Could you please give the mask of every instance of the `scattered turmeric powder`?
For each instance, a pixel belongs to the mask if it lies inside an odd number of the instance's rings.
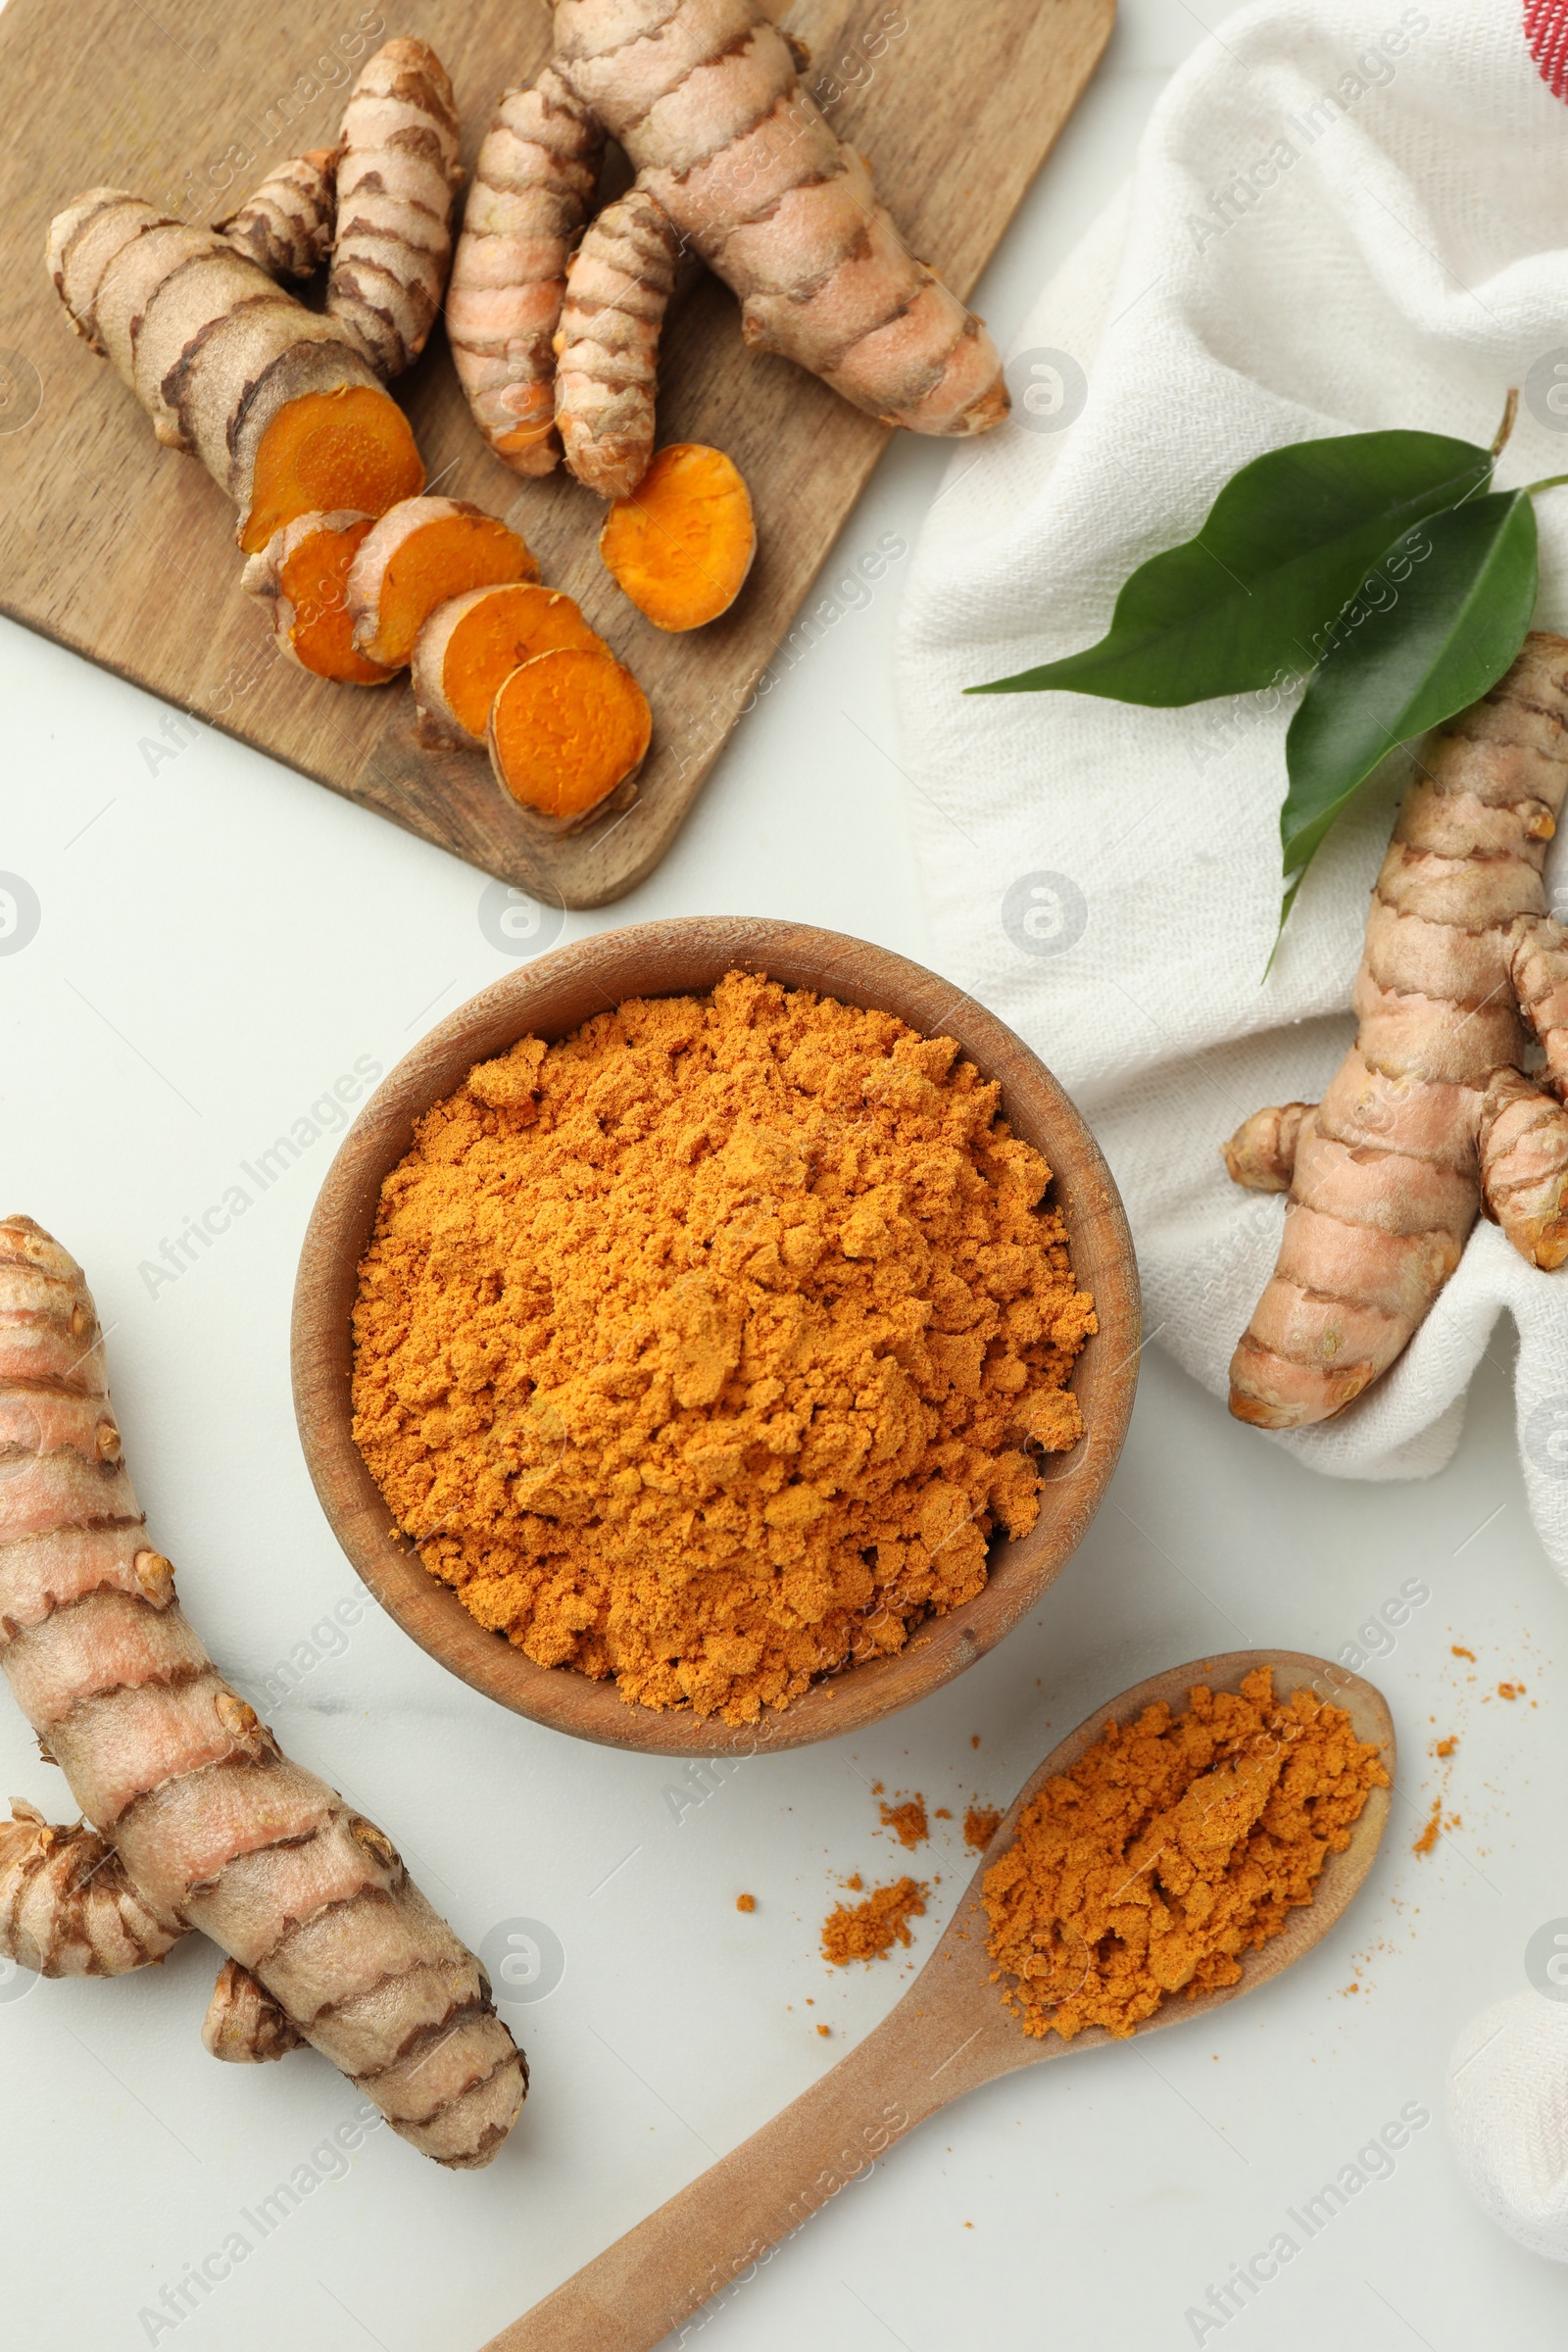
[[[822,1930],[822,1955],[835,1966],[888,1956],[896,1942],[907,1948],[912,1941],[907,1922],[925,1913],[926,1885],[906,1876],[887,1886],[873,1888],[863,1901],[854,1905],[841,1903],[825,1919]]]
[[[1458,1742],[1456,1736],[1450,1736],[1437,1741],[1433,1748],[1433,1754],[1439,1759],[1448,1759],[1455,1753]]]
[[[428,1111],[384,1187],[355,1306],[354,1436],[399,1522],[474,1617],[540,1662],[616,1681],[626,1700],[750,1723],[843,1664],[899,1651],[921,1619],[966,1603],[985,1584],[991,1532],[1025,1533],[1040,1510],[1035,1447],[1070,1448],[1083,1425],[1066,1380],[1095,1316],[1073,1281],[1060,1212],[1041,1205],[1051,1170],[999,1117],[999,1092],[944,1038],[924,1040],[897,1019],[735,971],[706,996],[627,1002],[554,1046],[526,1037]]]
[[[1430,1815],[1424,1827],[1412,1844],[1412,1853],[1423,1857],[1430,1855],[1437,1845],[1443,1827],[1443,1799],[1441,1795],[1434,1799]]]
[[[1003,1818],[1001,1810],[993,1807],[976,1804],[967,1808],[964,1820],[964,1836],[966,1844],[973,1850],[982,1851],[989,1845]]]
[[[1067,2041],[1088,2025],[1125,2037],[1176,1991],[1190,1998],[1240,1980],[1240,1954],[1283,1931],[1289,1909],[1309,1902],[1328,1853],[1343,1850],[1373,1788],[1390,1784],[1376,1747],[1356,1740],[1346,1713],[1299,1690],[1287,1704],[1275,1698],[1270,1668],[1247,1675],[1238,1693],[1195,1688],[1181,1716],[1159,1701],[1128,1727],[1108,1721],[1103,1735],[1066,1774],[1052,1779],[1021,1814],[1016,1840],[984,1877],[995,1983],[1012,1977],[1003,1995],[1032,2036],[1055,2031]]]
[[[1525,1688],[1524,1684],[1501,1680],[1496,1687],[1496,1695],[1510,1702],[1523,1694]]]
[[[929,1836],[929,1825],[923,1797],[918,1793],[901,1804],[892,1807],[884,1801],[880,1807],[882,1826],[892,1830],[906,1848],[910,1849],[926,1841]]]
[[[754,1913],[757,1909],[757,1898],[751,1892],[744,1892],[736,1897],[736,1908],[738,1912],[748,1914]]]
[[[1450,1653],[1456,1657],[1463,1657],[1475,1663],[1477,1654],[1467,1646],[1455,1643],[1450,1645]]]

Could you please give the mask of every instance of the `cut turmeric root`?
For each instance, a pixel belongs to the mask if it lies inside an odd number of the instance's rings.
[[[652,722],[647,700],[632,674],[606,650],[564,648],[536,656],[512,672],[497,692],[490,715],[487,739],[496,779],[515,800],[559,831],[569,831],[634,779],[650,745]]]
[[[278,532],[263,553],[247,562],[241,583],[246,592],[271,602],[274,635],[285,656],[313,674],[348,685],[378,685],[390,682],[398,672],[370,662],[354,647],[346,582],[355,555],[375,522],[371,515],[340,511],[301,515]]]
[[[416,738],[425,745],[452,744],[467,749],[484,749],[490,710],[501,685],[514,670],[540,654],[563,649],[605,651],[602,640],[587,624],[573,599],[533,582],[520,582],[470,590],[436,608],[421,628],[413,655],[413,682],[417,711]]]
[[[348,575],[348,599],[355,646],[371,662],[398,668],[408,663],[422,625],[437,607],[470,589],[504,583],[538,580],[538,567],[521,537],[472,504],[441,498],[411,498],[386,511],[360,548]]]
[[[72,203],[51,224],[47,261],[75,331],[110,361],[149,415],[160,442],[194,454],[240,510],[239,540],[247,555],[260,552],[278,529],[304,513],[351,508],[372,514],[420,487],[424,474],[407,419],[381,386],[360,344],[345,326],[308,310],[222,235],[171,220],[125,191],[94,188]]]
[[[381,388],[362,385],[298,397],[278,411],[259,439],[251,470],[252,502],[240,533],[240,545],[247,555],[262,552],[278,530],[307,514],[350,510],[375,518],[420,493],[425,471],[405,415]]]
[[[254,556],[300,514],[351,510],[374,515],[421,489],[424,475],[408,422],[379,382],[417,356],[440,305],[450,257],[450,214],[458,182],[458,127],[445,69],[422,41],[391,40],[368,62],[349,99],[337,146],[289,161],[216,229],[175,221],[123,190],[94,187],[75,199],[50,222],[46,262],[74,329],[111,363],[150,416],[160,442],[194,454],[240,509],[239,545]],[[309,274],[332,251],[325,314],[308,309],[276,280]]]
[[[612,504],[599,539],[601,557],[623,592],[657,627],[677,633],[707,624],[730,608],[748,575],[756,550],[756,532],[750,497],[740,472],[724,453],[702,445],[671,444],[659,452],[633,494]]]

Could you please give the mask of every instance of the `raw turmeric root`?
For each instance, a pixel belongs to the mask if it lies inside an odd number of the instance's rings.
[[[674,282],[679,241],[662,209],[643,191],[634,187],[593,220],[568,268],[561,327],[556,336],[556,415],[567,468],[587,487],[610,499],[627,498],[645,477],[654,451],[658,337]]]
[[[652,724],[648,703],[634,677],[607,651],[564,648],[536,656],[512,672],[495,695],[487,730],[495,777],[514,799],[557,831],[569,831],[632,784],[650,744]]]
[[[561,452],[555,415],[553,340],[561,318],[567,264],[594,196],[605,144],[604,131],[554,71],[548,68],[532,90],[508,90],[481,147],[452,270],[447,306],[447,332],[456,368],[475,422],[496,454],[519,474],[542,475],[554,469]]]
[[[316,675],[345,684],[378,685],[390,682],[399,673],[369,661],[354,646],[347,593],[348,574],[356,554],[374,524],[373,517],[348,511],[301,515],[276,534],[263,553],[248,560],[240,582],[247,593],[271,602],[274,636],[283,655]]]
[[[532,582],[474,589],[438,607],[424,623],[416,642],[412,666],[419,741],[427,746],[446,744],[471,750],[485,748],[490,710],[501,685],[514,669],[541,653],[564,648],[607,651],[571,598]]]
[[[240,510],[239,542],[247,554],[260,552],[277,530],[303,513],[348,507],[373,514],[421,487],[424,472],[407,419],[381,386],[357,338],[333,319],[312,313],[221,235],[169,220],[122,190],[99,188],[79,197],[51,222],[47,264],[72,322],[93,349],[106,356],[148,413],[160,442],[194,453]]]
[[[1302,1119],[1316,1106],[1304,1102],[1295,1102],[1279,1106],[1271,1106],[1251,1115],[1222,1148],[1229,1174],[1234,1182],[1250,1190],[1287,1192],[1290,1187]]]
[[[1358,1039],[1320,1103],[1255,1114],[1225,1149],[1237,1181],[1291,1189],[1280,1258],[1231,1364],[1231,1412],[1261,1427],[1314,1424],[1342,1410],[1397,1358],[1455,1267],[1479,1209],[1494,1219],[1532,1264],[1553,1269],[1568,1258],[1568,934],[1544,914],[1542,864],[1568,788],[1568,639],[1534,631],[1500,684],[1439,730],[1406,796],[1375,892],[1354,1001]],[[1531,1031],[1545,1053],[1541,1082],[1521,1070]]]
[[[281,165],[234,213],[213,223],[215,230],[275,279],[312,277],[325,260],[331,247],[335,210],[335,179],[338,156],[336,150],[313,150]]]
[[[621,589],[657,628],[676,633],[704,625],[730,608],[748,575],[756,551],[756,532],[749,493],[737,468],[722,452],[698,445],[672,444],[659,452],[634,493],[612,505],[600,536],[600,555]]]
[[[682,245],[689,245],[740,297],[746,342],[792,359],[882,420],[930,434],[965,434],[986,430],[1008,411],[999,357],[979,321],[903,244],[860,158],[841,143],[799,83],[796,53],[755,0],[556,0],[557,56],[547,78],[565,87],[578,110],[619,142],[637,174],[637,188],[661,207]]]
[[[302,2046],[303,2039],[279,2005],[245,1968],[230,1959],[220,1969],[202,2030],[202,2040],[211,2055],[229,2063],[261,2063],[280,2058],[293,2048]]]
[[[148,1544],[106,1388],[101,1331],[79,1266],[33,1221],[0,1220],[0,1658],[14,1693],[92,1827],[53,1831],[24,1805],[0,1838],[0,1951],[44,1974],[112,1974],[160,1958],[186,1930],[203,1931],[229,1956],[209,2019],[209,2043],[225,2055],[265,2056],[298,2037],[336,2063],[413,2146],[454,2168],[487,2164],[514,2125],[527,2085],[523,2059],[494,2012],[481,1968],[417,1891],[388,1838],[313,1775],[290,1763],[250,1706],[221,1679],[177,1606],[170,1563]]]
[[[44,1976],[102,1976],[122,1974],[162,1959],[185,1932],[179,1922],[150,1907],[130,1883],[114,1848],[82,1823],[73,1828],[56,1828],[24,1800],[12,1799],[12,1821],[0,1824],[0,1947],[21,1966]]]
[[[521,538],[471,503],[441,498],[414,498],[386,512],[359,549],[349,572],[347,593],[355,645],[368,660],[393,668],[407,665],[421,627],[437,607],[471,588],[538,578],[538,566]]]
[[[459,163],[460,131],[451,82],[437,55],[420,39],[391,39],[366,63],[347,103],[340,133],[333,256],[326,296],[327,313],[355,332],[382,377],[401,373],[420,355],[441,305],[451,262],[451,212],[463,175]]]

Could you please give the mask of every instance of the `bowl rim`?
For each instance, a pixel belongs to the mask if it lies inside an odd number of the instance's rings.
[[[342,1139],[312,1211],[298,1262],[291,1321],[291,1368],[296,1421],[309,1473],[331,1529],[362,1582],[402,1630],[449,1671],[508,1708],[569,1735],[641,1753],[740,1756],[790,1749],[863,1728],[938,1690],[994,1646],[1041,1598],[1081,1543],[1116,1464],[1131,1414],[1141,1344],[1139,1279],[1124,1208],[1101,1151],[1082,1116],[1031,1048],[956,984],[889,950],[808,924],[766,918],[687,916],[626,926],[549,950],[487,987],[443,1019],[381,1079]],[[411,1147],[416,1119],[461,1084],[468,1069],[531,1032],[555,1039],[630,997],[701,993],[733,968],[897,1015],[922,1034],[951,1036],[987,1078],[1001,1079],[1003,1115],[1052,1165],[1054,1200],[1066,1212],[1074,1277],[1093,1294],[1100,1330],[1086,1341],[1069,1384],[1081,1402],[1087,1435],[1043,1482],[1041,1517],[1026,1537],[995,1540],[986,1588],[965,1607],[922,1622],[900,1652],[822,1676],[803,1696],[744,1727],[625,1701],[613,1682],[540,1664],[470,1617],[455,1591],[430,1573],[396,1524],[352,1438],[350,1315],[383,1180]]]

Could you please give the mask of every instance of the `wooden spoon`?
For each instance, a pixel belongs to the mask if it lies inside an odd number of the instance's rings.
[[[1149,1703],[1163,1699],[1178,1713],[1195,1686],[1233,1691],[1255,1667],[1273,1667],[1279,1696],[1306,1688],[1347,1712],[1358,1740],[1377,1744],[1392,1782],[1396,1761],[1393,1723],[1383,1696],[1364,1680],[1310,1654],[1259,1649],[1206,1658],[1159,1674],[1106,1702],[1046,1757],[1004,1815],[951,1923],[918,1976],[888,2017],[833,2069],[772,2120],[491,2340],[484,2352],[648,2352],[711,2298],[746,2282],[776,2246],[916,2125],[971,2088],[1020,2069],[1115,2038],[1101,2028],[1084,2029],[1072,2042],[1027,2036],[993,1984],[981,1886],[985,1873],[1012,1840],[1019,1812],[1051,1778],[1067,1770],[1101,1735],[1107,1715],[1128,1723]],[[1341,1917],[1369,1870],[1388,1819],[1390,1791],[1374,1788],[1343,1852],[1328,1856],[1311,1902],[1292,1912],[1285,1931],[1242,1959],[1242,1979],[1228,1987],[1166,2002],[1134,2031],[1141,2035],[1200,2017],[1266,1983],[1316,1944]]]

